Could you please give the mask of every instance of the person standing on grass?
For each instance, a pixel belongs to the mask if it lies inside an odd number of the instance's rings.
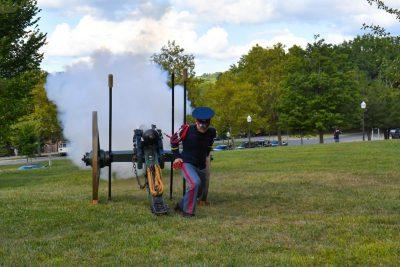
[[[196,119],[196,123],[189,126],[188,125],[183,137],[178,141],[182,141],[183,149],[181,154],[179,151],[179,142],[173,142],[171,138],[171,146],[174,157],[174,168],[182,168],[182,173],[187,185],[186,191],[181,201],[176,204],[175,210],[181,212],[182,216],[189,217],[195,215],[196,208],[198,201],[201,205],[207,204],[208,185],[207,164],[214,140],[216,136],[216,129],[210,126],[211,119],[215,113],[211,108],[205,107],[198,107],[192,112],[192,116]]]
[[[339,142],[340,134],[342,134],[342,133],[338,127],[336,127],[333,136],[334,134],[334,140],[337,144]]]

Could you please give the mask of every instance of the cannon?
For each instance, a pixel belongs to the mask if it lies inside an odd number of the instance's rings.
[[[99,136],[97,112],[95,110],[92,114],[92,151],[84,154],[82,160],[85,164],[92,167],[92,204],[98,204],[99,197],[98,194],[100,174],[100,169],[111,165],[112,162],[132,162],[139,169],[145,169],[145,179],[144,184],[140,182],[138,176],[136,176],[139,185],[141,189],[147,189],[150,197],[150,206],[151,210],[155,215],[168,213],[168,207],[164,202],[162,196],[164,191],[161,176],[161,171],[164,167],[165,163],[173,161],[173,156],[171,152],[163,149],[162,136],[162,132],[154,125],[149,129],[135,129],[133,139],[133,149],[121,151],[105,151],[101,149]]]
[[[165,203],[163,198],[164,186],[161,179],[161,171],[164,167],[166,162],[171,162],[170,181],[170,199],[172,199],[173,177],[172,162],[174,158],[172,152],[163,149],[162,136],[162,132],[153,124],[150,129],[135,129],[133,132],[133,148],[129,150],[117,151],[113,151],[111,146],[112,136],[112,98],[113,74],[108,74],[109,100],[109,147],[108,151],[102,150],[100,146],[97,111],[92,111],[92,151],[85,153],[82,160],[87,166],[92,166],[92,204],[98,204],[99,198],[98,194],[100,174],[100,168],[109,167],[108,178],[108,200],[111,201],[111,167],[113,162],[133,162],[135,173],[140,188],[147,189],[149,195],[151,212],[158,215],[168,213],[168,207]],[[171,76],[172,88],[172,125],[171,136],[174,132],[174,81],[175,75],[173,72]],[[184,77],[184,114],[186,114],[186,93],[187,71],[185,68],[183,75]],[[136,168],[145,170],[144,174],[145,180],[142,184],[137,174]],[[183,194],[185,190],[185,184],[183,179]],[[184,115],[183,121],[186,122],[186,116]]]

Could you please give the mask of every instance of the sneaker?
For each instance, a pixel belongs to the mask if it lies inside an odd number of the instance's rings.
[[[176,203],[175,207],[174,208],[175,211],[180,213],[180,215],[187,218],[189,217],[193,217],[196,215],[194,214],[190,214],[183,211],[180,206],[179,203]]]
[[[179,202],[175,204],[174,209],[176,211],[177,211],[181,212],[182,210],[180,206]]]
[[[195,217],[195,214],[190,214],[182,211],[181,214],[182,216],[186,218]]]

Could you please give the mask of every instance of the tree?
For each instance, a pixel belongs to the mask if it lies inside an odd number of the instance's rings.
[[[348,63],[352,65],[352,67],[358,69],[366,74],[366,78],[370,81],[377,79],[380,74],[383,63],[387,64],[398,57],[398,51],[400,43],[400,39],[397,37],[380,37],[369,34],[364,34],[364,35],[355,37],[353,40],[345,42],[338,46],[341,53],[347,54],[348,58]]]
[[[315,40],[312,44],[308,44],[304,51],[297,47],[290,50],[289,57],[292,62],[288,71],[286,83],[284,102],[280,104],[286,120],[285,123],[289,125],[294,129],[304,131],[309,131],[316,130],[320,138],[320,143],[323,143],[323,133],[337,126],[344,128],[350,128],[358,118],[359,114],[357,110],[359,101],[359,88],[357,80],[357,72],[347,64],[347,55],[340,50],[316,36]],[[296,107],[300,104],[305,107],[300,108]],[[295,110],[290,110],[295,106]],[[291,116],[296,116],[292,120]],[[298,124],[295,122],[303,122]],[[304,116],[305,111],[307,115]]]
[[[371,129],[376,128],[381,128],[385,123],[386,114],[388,114],[388,110],[386,110],[389,100],[389,96],[390,92],[389,88],[383,86],[383,84],[377,80],[372,83],[365,88],[364,94],[365,102],[367,103],[367,107],[365,111],[365,128],[368,136],[368,140],[370,140],[370,135]]]
[[[278,135],[278,141],[281,142],[281,129],[280,116],[278,107],[280,98],[282,94],[282,82],[286,74],[284,70],[286,55],[283,45],[278,43],[271,48],[264,48],[258,45],[254,46],[246,55],[242,56],[237,64],[231,67],[231,72],[237,76],[239,81],[245,81],[249,83],[252,88],[254,94],[254,98],[259,107],[259,111],[256,115],[260,121],[259,122],[260,127],[263,130],[275,131]]]
[[[40,73],[37,71],[30,71],[20,74],[19,76],[11,78],[0,78],[0,148],[8,147],[10,146],[11,138],[14,133],[11,130],[11,126],[15,123],[22,117],[33,111],[33,105],[31,97],[31,91],[39,81],[39,77]]]
[[[48,141],[53,142],[58,141],[62,139],[62,130],[61,125],[57,117],[57,108],[55,104],[48,99],[47,94],[45,88],[45,83],[47,75],[46,73],[40,73],[40,80],[36,86],[33,89],[31,93],[31,100],[33,105],[33,109],[31,113],[25,117],[26,120],[35,121],[37,125],[37,129],[40,140],[41,145]]]
[[[195,76],[195,72],[194,69],[195,65],[194,60],[194,56],[191,54],[185,54],[184,49],[179,46],[175,41],[168,41],[167,45],[162,47],[160,53],[156,53],[152,55],[151,60],[160,66],[169,73],[170,77],[174,72],[176,79],[176,84],[183,82],[183,69],[187,68],[188,72],[188,77],[191,78]]]
[[[36,122],[30,121],[26,121],[22,120],[13,126],[13,129],[16,133],[13,138],[13,144],[18,150],[21,155],[27,156],[27,159],[34,156],[38,152],[40,147],[39,144],[39,138],[37,126]]]
[[[13,146],[18,148],[21,153],[29,156],[34,155],[31,153],[37,153],[39,148],[47,141],[54,142],[60,140],[62,137],[62,130],[57,117],[57,109],[54,103],[48,100],[44,86],[47,74],[45,73],[39,73],[37,85],[32,90],[29,98],[25,99],[29,101],[29,111],[24,115],[19,117],[17,122],[10,127],[10,129],[13,133],[10,137]],[[34,141],[31,145],[27,143],[29,140]],[[27,131],[31,131],[30,135]]]
[[[0,77],[5,78],[9,78],[17,76],[22,73],[33,70],[38,70],[44,54],[38,51],[45,43],[46,39],[46,35],[40,32],[38,28],[38,22],[41,18],[37,16],[40,10],[37,6],[37,0],[3,0],[0,4]]]
[[[302,143],[304,135],[314,131],[310,115],[311,111],[307,103],[308,99],[299,85],[305,83],[306,75],[306,69],[304,57],[305,57],[305,52],[300,46],[293,46],[289,51],[284,71],[288,73],[283,85],[282,97],[280,98],[279,107],[278,106],[281,116],[281,123],[288,129],[300,135]]]
[[[188,92],[188,98],[191,102],[192,107],[207,106],[209,101],[208,94],[211,89],[212,91],[214,87],[218,78],[221,74],[222,73],[216,72],[218,73],[208,74],[203,74],[203,75],[199,77],[195,77],[190,79],[190,86]]]
[[[400,77],[398,73],[400,66],[400,58],[398,54],[400,47],[400,38],[389,36],[382,37],[369,34],[357,37],[351,41],[343,43],[340,47],[348,56],[353,67],[361,71],[362,73],[359,78],[362,99],[367,102],[366,119],[366,126],[368,130],[375,128],[381,128],[385,134],[385,137],[388,138],[389,129],[393,127],[398,127],[399,123],[399,115],[394,103],[399,100],[397,97],[400,91]]]
[[[216,115],[214,122],[220,132],[224,133],[228,131],[233,134],[237,134],[247,132],[248,125],[246,119],[249,114],[253,118],[252,129],[258,132],[262,132],[268,130],[277,132],[281,141],[278,107],[279,99],[281,95],[281,84],[285,75],[283,67],[286,58],[286,54],[281,44],[277,44],[272,48],[264,48],[257,45],[252,48],[249,52],[241,57],[237,64],[231,66],[230,70],[224,73],[211,76],[202,77],[203,81],[196,87],[196,91],[194,102],[197,104],[206,102],[214,107],[216,111]],[[216,82],[213,81],[214,77],[217,78]]]
[[[246,81],[240,81],[236,75],[230,71],[228,71],[220,75],[214,87],[208,91],[207,96],[209,106],[214,109],[216,114],[213,120],[213,124],[217,129],[219,133],[226,133],[228,130],[233,136],[246,131],[248,125],[246,119],[249,114],[253,117],[253,127],[257,128],[261,126],[261,119],[256,115],[260,113],[258,104],[255,100],[256,96],[254,93],[253,86]]]
[[[170,78],[173,72],[175,75],[175,84],[183,84],[183,70],[187,68],[187,75],[188,73],[187,81],[188,99],[192,102],[192,107],[200,106],[205,102],[203,98],[205,92],[208,87],[204,87],[204,80],[200,78],[195,77],[195,70],[194,55],[190,54],[185,54],[184,49],[179,46],[175,41],[168,41],[167,45],[163,46],[160,53],[156,53],[151,56],[151,60],[160,66],[163,70],[167,71]],[[168,81],[168,85],[171,87],[172,86],[171,81]]]
[[[17,122],[19,118],[26,115],[31,111],[33,107],[30,100],[32,90],[39,80],[39,65],[44,55],[38,50],[45,44],[46,35],[40,32],[38,28],[38,22],[40,18],[38,14],[40,11],[37,6],[37,1],[33,0],[4,0],[0,2],[0,148],[9,147],[13,134],[10,127]]]

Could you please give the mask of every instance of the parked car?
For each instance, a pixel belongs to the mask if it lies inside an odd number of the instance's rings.
[[[236,148],[238,149],[251,148],[262,147],[266,147],[270,146],[270,141],[266,140],[256,140],[258,141],[254,141],[250,142],[250,146],[248,141],[244,142]]]
[[[279,146],[279,142],[277,140],[273,140],[272,142],[271,140],[271,147],[274,147]],[[286,142],[282,141],[281,147],[282,146],[286,146],[289,144]]]
[[[390,130],[390,137],[393,139],[400,139],[400,128],[396,128],[398,129],[394,129]]]
[[[269,147],[271,146],[271,142],[268,140],[258,140],[260,141],[255,141],[257,147]]]
[[[248,140],[247,142],[243,142],[242,144],[237,147],[237,149],[252,148],[258,147],[256,146],[258,145],[254,142],[250,142],[250,144],[249,144]]]
[[[227,145],[218,145],[212,150],[215,151],[219,151],[228,150],[229,148],[229,146]]]

